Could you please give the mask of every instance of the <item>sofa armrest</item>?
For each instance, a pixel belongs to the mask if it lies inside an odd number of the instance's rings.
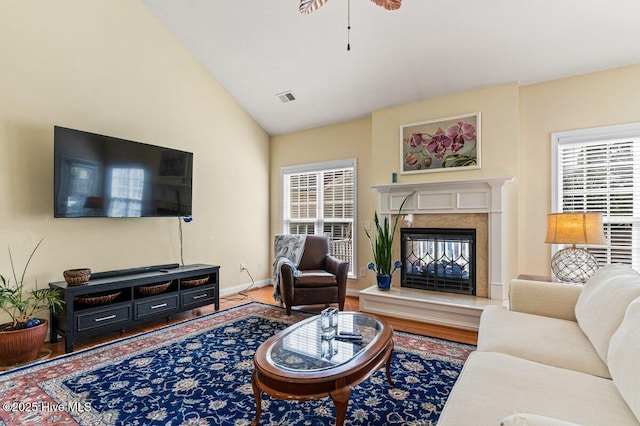
[[[509,304],[510,310],[520,312],[562,319],[576,321],[575,312],[575,306],[583,287],[582,285],[577,285],[558,283],[553,283],[528,280],[514,279],[510,282],[509,295]]]

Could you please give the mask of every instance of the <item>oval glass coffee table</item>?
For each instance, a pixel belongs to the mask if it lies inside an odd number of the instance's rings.
[[[254,371],[252,377],[252,386],[256,401],[256,415],[251,425],[259,425],[261,413],[261,390],[275,398],[286,400],[308,400],[330,396],[336,407],[336,426],[343,425],[346,415],[352,387],[365,380],[386,363],[386,376],[389,383],[393,385],[390,370],[391,357],[393,350],[393,328],[385,321],[357,312],[339,312],[337,332],[357,333],[362,335],[362,340],[344,340],[332,333],[323,332],[320,315],[299,322],[278,333],[260,345],[254,357]]]

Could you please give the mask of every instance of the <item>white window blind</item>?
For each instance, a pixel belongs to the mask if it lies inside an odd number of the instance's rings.
[[[605,232],[608,242],[608,246],[586,247],[597,259],[600,265],[615,263],[628,264],[640,271],[640,125],[624,125],[554,134],[552,139],[554,159],[553,164],[554,177],[552,182],[554,195],[552,206],[553,212],[572,211],[602,212],[603,216]]]
[[[317,218],[318,202],[318,177],[316,173],[296,173],[288,176],[288,190],[289,202],[287,203],[289,220],[292,225],[296,227],[296,232],[289,230],[291,233],[308,234],[314,234],[314,226]],[[304,228],[305,232],[301,232]]]
[[[349,262],[349,274],[353,278],[355,269],[355,242],[353,228],[355,213],[355,190],[356,176],[355,159],[335,162],[317,163],[297,166],[283,167],[282,172],[283,216],[282,223],[284,233],[328,235],[330,239],[332,255]]]

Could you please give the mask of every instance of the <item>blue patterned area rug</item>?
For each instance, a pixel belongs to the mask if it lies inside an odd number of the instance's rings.
[[[255,416],[255,402],[251,385],[254,353],[260,344],[278,331],[309,316],[298,311],[288,318],[282,308],[254,302],[128,338],[0,374],[1,425],[43,424],[72,425],[249,425]],[[435,423],[466,359],[474,346],[395,331],[391,371],[396,386],[389,385],[382,369],[352,390],[345,425],[430,425]],[[263,395],[261,425],[334,425],[335,410],[330,397],[308,401],[282,401]]]

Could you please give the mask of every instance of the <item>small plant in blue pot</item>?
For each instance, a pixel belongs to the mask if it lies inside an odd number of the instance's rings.
[[[377,212],[374,213],[374,222],[376,229],[375,234],[371,235],[365,227],[365,232],[369,240],[373,255],[375,261],[368,264],[368,269],[376,271],[378,288],[381,290],[390,290],[391,278],[394,271],[402,266],[402,262],[397,260],[393,263],[392,256],[392,245],[400,215],[406,202],[413,195],[413,191],[404,199],[394,220],[392,229],[390,225],[389,217],[385,216],[381,225]]]

